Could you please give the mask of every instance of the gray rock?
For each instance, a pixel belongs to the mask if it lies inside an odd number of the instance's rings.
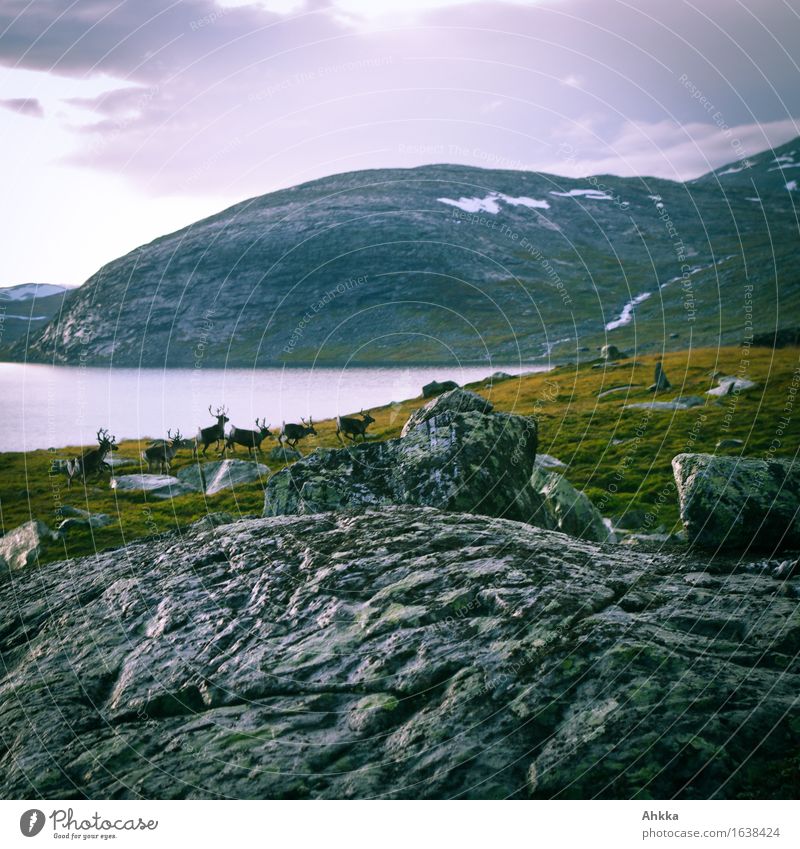
[[[654,382],[647,390],[653,392],[666,391],[671,388],[671,384],[669,381],[663,368],[662,362],[660,360],[656,362],[654,370]]]
[[[599,392],[597,396],[599,399],[614,394],[618,394],[624,392],[628,392],[641,387],[637,384],[627,384],[627,385],[615,387],[605,390]]]
[[[82,559],[24,571],[0,588],[3,734],[0,797],[7,799],[338,798],[594,798],[633,799],[784,798],[800,741],[796,717],[800,670],[794,660],[800,647],[797,599],[782,591],[786,583],[732,566],[722,575],[708,573],[706,557],[606,547],[503,520],[417,508],[390,508],[376,512],[241,521],[209,531],[176,532]]]
[[[755,382],[744,378],[732,376],[719,376],[719,386],[708,391],[707,394],[712,396],[723,397],[732,394],[737,394],[743,391],[755,388],[759,385]]]
[[[716,449],[730,449],[739,448],[744,446],[744,441],[740,439],[736,438],[728,438],[720,440],[716,443]]]
[[[430,405],[422,410],[413,429],[404,428],[402,438],[332,450],[320,450],[272,476],[265,490],[265,516],[315,513],[343,509],[359,510],[368,507],[401,504],[433,506],[442,509],[530,521],[541,505],[541,499],[530,485],[537,445],[536,422],[524,417],[500,413],[454,412],[444,398],[440,408]],[[479,396],[459,391],[462,397],[469,396],[486,404]]]
[[[549,454],[537,454],[535,460],[536,466],[546,469],[562,469],[567,468],[567,464],[563,462],[559,459]]]
[[[618,516],[613,517],[612,521],[614,528],[629,530],[638,530],[644,527],[647,521],[647,511],[639,509],[631,509]]]
[[[85,511],[77,511],[86,514],[85,516],[78,516],[72,515],[62,520],[57,527],[57,533],[62,535],[74,529],[98,529],[107,526],[113,522],[109,515],[102,513],[92,514]]]
[[[606,525],[601,514],[585,494],[575,489],[561,474],[541,468],[535,468],[531,477],[531,484],[535,492],[541,496],[543,505],[532,521],[538,526],[561,531],[577,538],[601,542],[613,541],[613,534]],[[540,513],[545,513],[544,519]]]
[[[493,384],[496,383],[506,381],[513,378],[513,375],[501,371],[497,371],[490,376],[486,381]]]
[[[292,462],[301,458],[302,454],[298,451],[290,448],[287,446],[275,446],[270,451],[268,455],[268,459],[274,462],[281,463]]]
[[[135,459],[108,456],[106,459],[106,463],[113,469],[136,467],[140,466],[140,461]]]
[[[680,454],[673,459],[672,464],[679,497],[681,518],[691,544],[712,550],[723,549],[745,551],[751,548],[776,550],[800,547],[800,464],[782,460],[767,461],[720,455],[696,454]]]
[[[169,499],[199,491],[194,487],[176,477],[167,475],[145,474],[133,474],[111,478],[111,488],[121,492],[130,491],[145,492],[157,499]]]
[[[252,461],[226,459],[226,460],[192,464],[181,469],[177,474],[178,480],[198,491],[205,492],[206,495],[213,495],[224,489],[233,487],[245,483],[251,483],[260,480],[269,474],[269,468],[265,465]]]
[[[422,423],[445,413],[464,413],[468,412],[489,413],[493,410],[493,404],[476,393],[462,389],[456,389],[447,392],[412,413],[402,429],[401,436],[405,435]]]
[[[31,520],[11,530],[0,538],[0,561],[4,562],[11,571],[19,570],[36,564],[43,543],[55,539],[54,534],[46,524],[37,520]],[[12,608],[8,608],[9,613]]]
[[[627,355],[620,351],[616,345],[611,344],[607,344],[601,347],[600,354],[601,358],[607,361],[612,361],[625,358]]]
[[[704,406],[706,402],[702,397],[689,395],[681,397],[670,401],[639,402],[625,405],[623,409],[650,409],[656,411],[681,411],[690,409],[694,407]]]
[[[422,394],[424,398],[431,398],[451,390],[458,388],[458,384],[453,381],[449,380],[443,382],[433,381],[423,386]]]

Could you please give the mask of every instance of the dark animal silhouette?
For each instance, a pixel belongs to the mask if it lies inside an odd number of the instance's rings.
[[[257,431],[242,429],[233,425],[228,435],[227,440],[222,452],[223,456],[229,448],[235,451],[235,445],[241,445],[247,447],[249,456],[257,455],[262,441],[266,438],[276,439],[270,430],[264,418],[260,424],[258,418],[255,422],[258,429]]]
[[[208,447],[215,442],[215,448],[219,451],[220,444],[225,438],[225,424],[230,420],[227,416],[227,411],[225,407],[218,407],[216,413],[212,412],[210,404],[208,409],[210,414],[217,419],[217,424],[204,428],[200,428],[196,437],[193,451],[193,455],[196,459],[201,443],[202,445],[202,453],[204,457]]]
[[[100,429],[97,433],[98,446],[83,452],[80,456],[67,461],[65,470],[68,478],[68,488],[70,488],[74,478],[82,478],[85,484],[88,476],[93,475],[99,477],[106,471],[111,472],[111,467],[106,461],[106,456],[116,448],[115,436],[110,436],[106,429]]]
[[[283,423],[278,438],[279,443],[283,445],[284,439],[292,448],[296,448],[297,442],[309,435],[318,435],[313,425],[313,420],[310,416],[307,424],[301,416],[301,424],[291,423]]]
[[[336,420],[336,434],[338,439],[342,442],[342,433],[347,438],[355,442],[360,435],[364,442],[366,439],[366,431],[370,424],[375,422],[374,418],[362,409],[359,414],[363,418],[359,419],[354,417],[344,417],[338,416]]]
[[[142,457],[147,463],[149,473],[156,469],[164,474],[168,473],[171,462],[181,448],[187,447],[187,441],[183,439],[178,428],[174,437],[169,430],[167,440],[157,440],[150,444],[142,453]]]

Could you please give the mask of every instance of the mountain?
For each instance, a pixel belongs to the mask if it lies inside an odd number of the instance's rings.
[[[51,284],[27,283],[0,288],[0,346],[7,346],[25,339],[30,335],[34,336],[59,313],[68,288]]]
[[[593,356],[602,343],[650,351],[701,344],[738,343],[755,331],[772,331],[795,321],[800,312],[800,273],[797,266],[798,225],[794,176],[800,139],[685,183],[661,179],[602,176],[573,179],[540,173],[440,165],[340,174],[251,199],[144,246],[104,266],[81,287],[66,294],[63,311],[30,339],[5,349],[5,357],[49,362],[194,367],[482,361],[508,362]]]

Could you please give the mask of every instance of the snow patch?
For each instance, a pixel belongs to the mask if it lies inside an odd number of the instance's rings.
[[[796,191],[798,188],[798,184],[797,180],[793,180],[785,183],[785,188],[789,191]]]
[[[568,192],[561,192],[551,191],[549,194],[560,197],[585,197],[586,199],[601,200],[613,200],[612,196],[600,190],[594,189],[573,189]]]
[[[473,213],[486,212],[496,216],[500,211],[500,202],[513,206],[522,206],[533,209],[550,209],[550,204],[545,200],[540,200],[524,196],[515,197],[496,192],[492,192],[482,198],[476,197],[462,197],[457,200],[443,197],[437,198],[438,202],[458,208],[467,213]]]
[[[618,318],[606,324],[605,328],[608,332],[628,324],[632,321],[636,306],[651,297],[652,292],[645,292],[635,297],[624,306]]]

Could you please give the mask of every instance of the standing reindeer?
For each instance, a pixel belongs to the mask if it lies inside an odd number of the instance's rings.
[[[343,442],[341,434],[355,442],[360,434],[362,441],[366,441],[366,431],[370,424],[375,422],[374,418],[362,409],[359,414],[363,418],[345,417],[337,416],[336,423],[336,435],[340,442]]]
[[[202,443],[203,448],[202,453],[205,457],[207,449],[211,443],[216,443],[215,447],[218,451],[221,443],[225,438],[225,425],[229,420],[226,413],[228,412],[224,406],[218,407],[216,413],[212,412],[210,404],[208,409],[211,416],[216,418],[217,422],[215,425],[199,429],[195,442],[193,450],[193,457],[197,458],[199,447]]]
[[[168,433],[168,440],[156,440],[142,452],[142,459],[147,462],[148,471],[152,473],[156,467],[163,474],[168,474],[171,462],[181,448],[186,447],[186,442],[181,435],[179,428],[173,438],[170,429]]]
[[[106,456],[117,447],[115,437],[110,436],[107,429],[100,429],[97,433],[98,447],[84,451],[80,456],[67,461],[65,470],[68,478],[67,485],[70,489],[74,478],[82,478],[85,486],[88,475],[95,475],[99,478],[105,471],[111,471],[111,467],[106,461]]]
[[[313,425],[313,420],[310,416],[307,424],[301,416],[302,424],[290,423],[291,424],[283,423],[278,438],[279,443],[282,447],[284,439],[294,450],[298,441],[309,435],[318,435]]]
[[[241,445],[247,447],[249,456],[257,455],[262,441],[268,437],[274,439],[275,437],[270,430],[264,418],[260,424],[258,418],[255,421],[258,431],[247,430],[232,426],[222,452],[224,456],[228,448],[235,450],[235,445]]]

